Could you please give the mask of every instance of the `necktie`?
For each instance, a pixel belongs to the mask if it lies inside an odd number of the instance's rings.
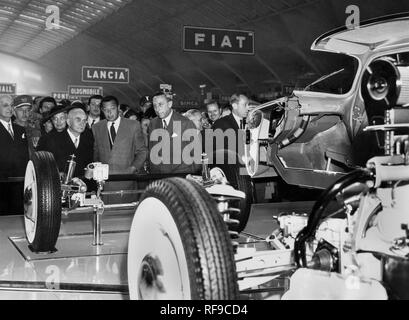
[[[246,123],[246,119],[241,119],[240,122],[240,129],[245,129]]]
[[[163,120],[163,129],[167,130],[167,125],[166,120]]]
[[[116,130],[115,132],[114,122],[112,122],[112,124],[110,128],[110,132],[111,136],[112,144],[114,144],[116,136]]]
[[[8,130],[12,138],[14,139],[14,134],[12,130],[11,124],[9,121],[8,126]]]
[[[93,120],[91,126],[91,127],[95,124],[95,120]]]
[[[78,148],[79,142],[79,138],[77,137],[76,136],[75,141],[74,143],[76,148]]]

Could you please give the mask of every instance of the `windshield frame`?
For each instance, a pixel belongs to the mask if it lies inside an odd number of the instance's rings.
[[[305,88],[307,88],[320,79],[336,71],[341,70],[334,67],[333,71],[318,78],[309,84],[302,90],[301,90],[297,92],[302,92],[306,94],[311,93],[321,95],[327,95],[337,97],[344,97],[350,95],[352,91],[354,91],[357,85],[358,80],[359,80],[363,64],[362,57],[341,52],[336,52],[318,49],[314,49],[311,51],[316,52],[323,52],[332,54],[337,55],[344,55],[356,60],[358,62],[353,81],[352,82],[350,89],[346,92],[341,94],[326,92],[309,90],[305,90]]]

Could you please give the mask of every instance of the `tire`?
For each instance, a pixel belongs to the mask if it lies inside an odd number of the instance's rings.
[[[131,299],[164,300],[225,300],[238,299],[239,294],[233,249],[226,226],[216,207],[216,203],[208,193],[198,184],[179,178],[172,178],[153,182],[148,186],[136,210],[130,233],[128,249],[128,276],[129,290]]]
[[[26,238],[32,251],[37,253],[42,252],[54,252],[59,233],[61,221],[61,185],[57,165],[52,154],[48,152],[41,151],[33,154],[27,166],[25,175],[24,188],[24,217]]]
[[[247,198],[235,201],[237,202],[232,202],[232,208],[237,204],[236,208],[240,209],[240,214],[231,214],[231,218],[240,221],[239,225],[230,227],[232,231],[240,232],[244,230],[246,226],[250,216],[251,206],[254,201],[252,180],[251,180],[250,176],[240,174],[240,169],[244,167],[242,167],[235,165],[219,165],[218,167],[224,171],[226,178],[232,187],[245,193]]]

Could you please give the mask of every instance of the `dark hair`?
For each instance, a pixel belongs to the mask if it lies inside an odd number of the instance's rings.
[[[100,95],[95,95],[91,96],[88,100],[88,105],[90,105],[91,101],[94,99],[103,100],[103,97]]]
[[[216,100],[212,100],[208,102],[205,104],[206,110],[208,106],[211,105],[215,105],[219,108],[217,109],[221,109],[220,105],[219,104]]]
[[[42,99],[39,104],[39,109],[42,109],[44,103],[49,102],[53,103],[55,107],[57,105],[56,100],[52,97],[46,97]]]
[[[71,101],[67,99],[64,99],[60,101],[60,104],[64,106],[65,107],[67,107],[71,105]]]
[[[120,104],[120,106],[119,106],[122,111],[125,112],[128,110],[132,109],[131,108],[129,105],[125,104]]]
[[[159,91],[155,93],[152,97],[152,102],[154,98],[160,96],[164,96],[167,100],[168,101],[172,101],[172,100],[171,96],[168,95],[162,91]]]
[[[101,103],[101,107],[104,103],[108,102],[113,101],[116,103],[117,107],[119,107],[119,103],[118,99],[114,96],[106,96],[104,97],[103,98]]]
[[[232,106],[230,105],[225,105],[222,109],[222,111],[227,110],[233,111],[232,110]]]
[[[140,117],[139,116],[134,110],[130,109],[128,109],[128,110],[124,116],[126,118],[130,118],[132,116],[136,116],[137,120],[141,121],[140,120]]]
[[[33,103],[36,103],[38,99],[39,100],[44,98],[41,96],[36,96],[33,101]]]
[[[240,101],[240,97],[245,95],[238,93],[234,93],[231,97],[229,103],[230,101],[230,105],[234,105],[232,104],[237,103]]]

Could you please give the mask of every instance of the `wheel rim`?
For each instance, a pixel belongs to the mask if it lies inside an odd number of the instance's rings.
[[[145,199],[139,204],[134,217],[130,233],[128,252],[128,276],[129,290],[131,299],[150,300],[178,300],[191,299],[191,293],[187,261],[179,231],[169,210],[163,202],[156,198],[151,197]]]
[[[37,182],[35,170],[34,166],[32,161],[29,161],[26,170],[24,184],[24,212],[25,230],[28,242],[31,244],[34,240],[36,232],[38,212],[38,203]]]

